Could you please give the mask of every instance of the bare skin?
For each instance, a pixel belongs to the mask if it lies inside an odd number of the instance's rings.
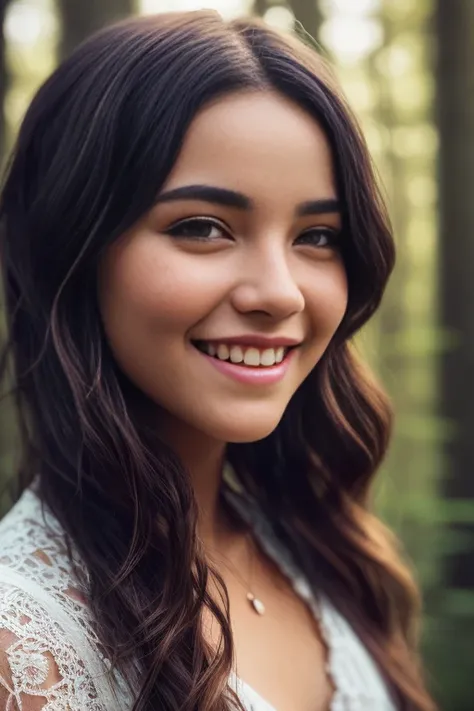
[[[248,684],[277,711],[328,711],[333,692],[332,680],[326,674],[327,651],[318,626],[306,605],[295,593],[288,580],[256,544],[251,547],[249,556],[248,540],[238,533],[231,542],[227,541],[227,550],[225,556],[216,552],[210,555],[211,562],[217,567],[225,582],[230,601],[234,645],[238,676]],[[265,613],[262,617],[255,614],[246,597],[249,588],[244,584],[251,576],[252,590],[265,604]],[[219,629],[207,612],[204,618],[204,628],[208,639],[215,648],[219,639]]]
[[[229,569],[229,564],[246,580],[249,563],[248,540],[230,525],[218,502],[226,443],[256,441],[274,431],[292,396],[322,356],[343,317],[347,303],[347,280],[337,241],[341,225],[330,149],[321,128],[301,109],[279,95],[246,92],[225,97],[204,109],[192,122],[177,161],[155,205],[127,234],[109,248],[102,263],[99,283],[100,303],[107,336],[120,367],[156,406],[156,425],[181,457],[191,477],[200,513],[198,532],[211,561],[217,566],[228,587],[238,674],[278,711],[328,711],[333,686],[324,671],[326,652],[321,636],[305,604],[293,591],[288,581],[258,548],[254,553],[253,588],[266,604],[266,614],[259,618],[247,603],[245,585]],[[195,342],[213,343],[245,335],[292,339],[297,343],[283,377],[276,382],[261,385],[240,382],[216,369],[210,356],[199,351]],[[171,195],[171,191],[198,185],[212,186],[241,194],[249,205],[231,205],[209,198]],[[207,617],[203,630],[215,642],[216,629]]]

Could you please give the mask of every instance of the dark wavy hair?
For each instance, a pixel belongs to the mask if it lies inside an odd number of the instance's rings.
[[[294,38],[284,36],[254,19],[224,22],[217,13],[205,11],[132,18],[103,30],[81,45],[39,89],[25,116],[6,173],[0,207],[2,261],[9,335],[8,353],[14,367],[23,456],[17,494],[38,475],[40,497],[58,519],[87,568],[87,596],[104,650],[129,683],[135,697],[134,710],[225,711],[233,702],[226,687],[233,656],[228,605],[218,606],[207,593],[209,572],[196,532],[197,510],[189,477],[178,459],[137,414],[131,383],[120,373],[104,335],[97,300],[97,269],[103,251],[149,210],[175,162],[187,130],[197,112],[213,99],[242,90],[275,91],[303,107],[322,127],[332,148],[346,236],[343,255],[349,281],[349,303],[344,320],[321,360],[293,398],[273,434],[253,444],[229,444],[229,456],[241,480],[274,524],[275,532],[296,557],[314,588],[327,594],[356,629],[390,685],[401,710],[431,711],[434,706],[423,684],[416,653],[417,591],[388,533],[368,510],[369,487],[387,448],[391,417],[384,395],[358,363],[348,341],[377,309],[395,258],[389,223],[362,136],[322,58]],[[200,629],[204,605],[217,617],[222,633],[219,650],[210,650]]]

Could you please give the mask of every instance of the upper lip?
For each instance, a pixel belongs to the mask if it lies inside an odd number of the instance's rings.
[[[249,347],[253,346],[257,348],[272,348],[297,346],[301,344],[302,339],[291,338],[280,336],[271,337],[247,334],[245,335],[230,337],[225,337],[206,339],[194,339],[210,343],[227,344],[244,345]]]

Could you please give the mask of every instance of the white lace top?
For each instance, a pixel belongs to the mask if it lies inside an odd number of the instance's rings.
[[[0,711],[130,711],[133,705],[131,696],[119,674],[110,672],[110,664],[102,653],[87,606],[74,578],[64,543],[63,532],[57,520],[47,511],[43,515],[40,501],[31,486],[0,523]],[[330,711],[395,711],[395,706],[374,663],[349,625],[335,610],[327,599],[314,598],[307,583],[295,568],[288,554],[274,538],[268,522],[233,490],[227,494],[242,516],[251,522],[260,544],[290,578],[297,593],[306,600],[317,617],[329,651],[328,671],[336,688]],[[228,684],[237,691],[247,711],[277,711],[233,672]]]

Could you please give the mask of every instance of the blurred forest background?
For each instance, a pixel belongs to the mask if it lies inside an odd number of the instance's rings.
[[[313,37],[320,51],[332,60],[349,99],[361,121],[384,184],[398,244],[398,264],[380,314],[360,337],[360,345],[392,395],[397,416],[395,438],[376,493],[377,511],[399,532],[423,588],[425,598],[424,649],[432,691],[445,711],[474,711],[474,358],[474,154],[474,0],[285,0],[76,0],[0,0],[0,155],[5,160],[27,105],[38,85],[85,36],[111,21],[132,14],[213,7],[226,17],[252,12],[263,16],[269,24],[297,30],[309,43]],[[15,443],[15,425],[12,413],[5,407],[0,418],[0,478],[11,477]]]

